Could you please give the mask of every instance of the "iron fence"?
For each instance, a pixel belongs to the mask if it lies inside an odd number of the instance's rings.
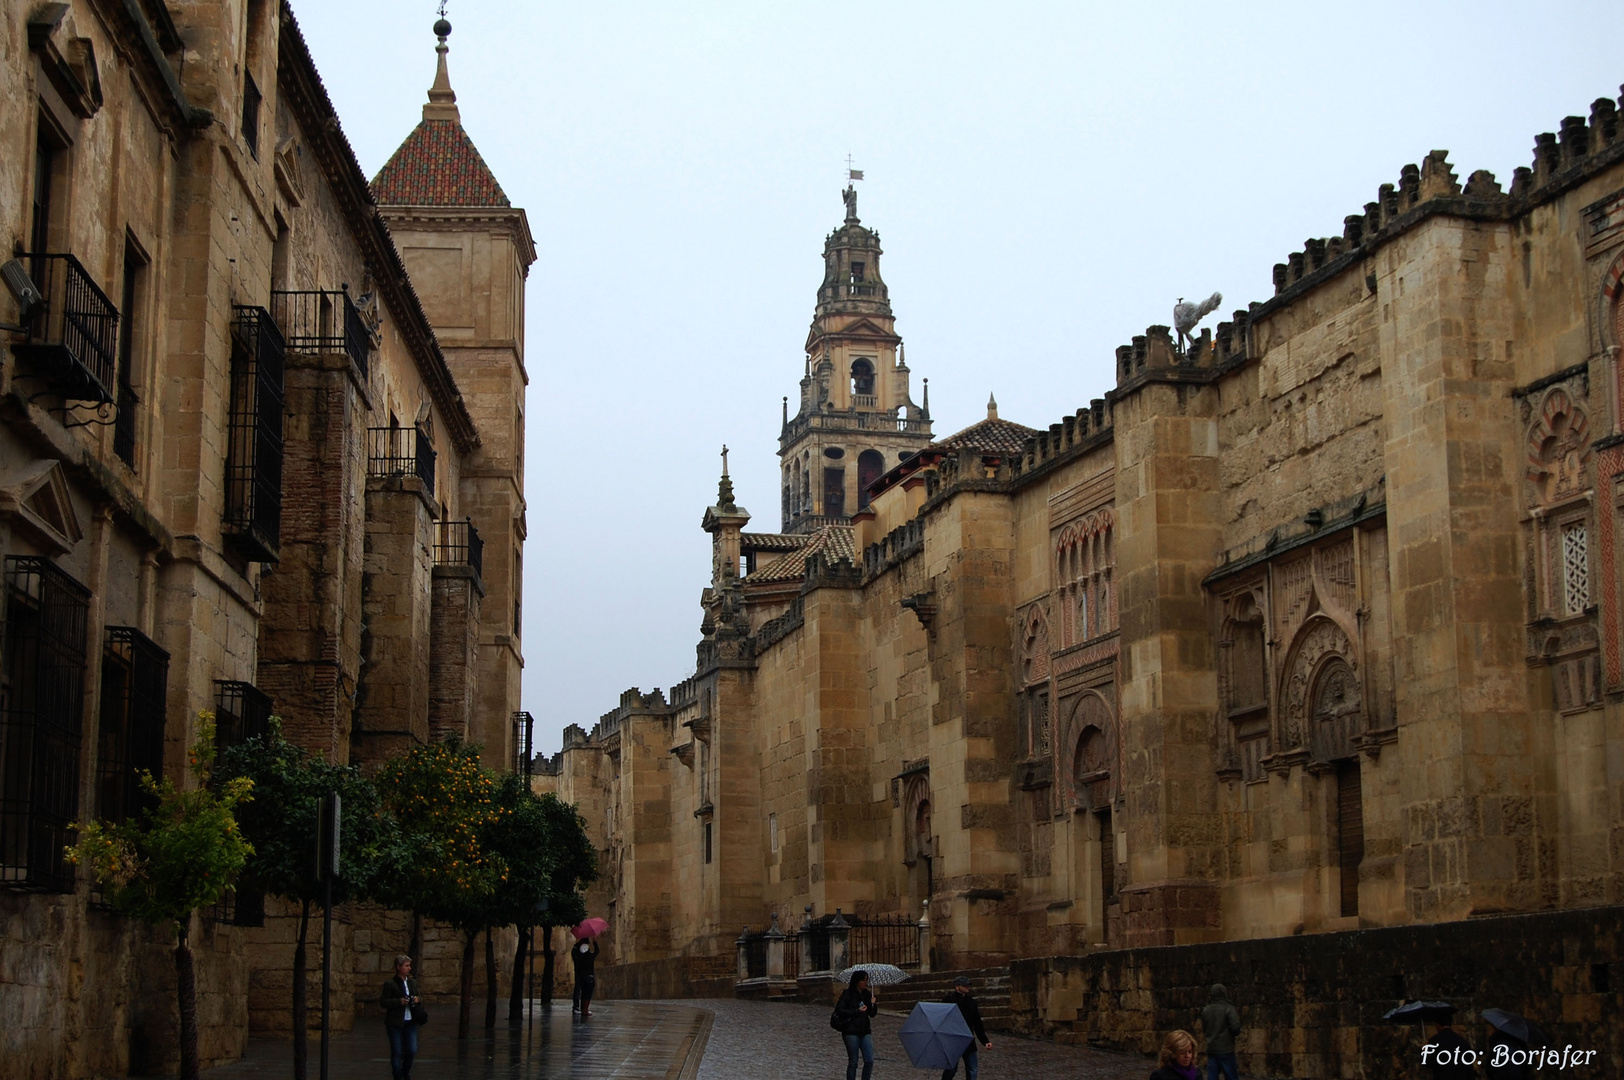
[[[849,940],[851,963],[857,965],[868,963],[885,963],[900,966],[910,966],[919,964],[919,937],[917,923],[904,914],[871,917],[864,920],[853,915],[846,918],[852,924]]]
[[[285,334],[288,350],[301,353],[345,353],[355,363],[364,381],[367,377],[371,343],[371,333],[347,291],[306,290],[302,291],[276,291],[272,293],[272,311]]]
[[[27,340],[17,349],[30,360],[50,385],[66,399],[113,402],[119,312],[73,254],[30,253],[21,257],[42,297],[37,309],[29,314]]]
[[[438,523],[438,534],[436,540],[436,562],[441,565],[458,566],[468,566],[482,579],[484,542],[469,518],[462,521],[443,521]]]
[[[435,468],[437,456],[428,437],[421,429],[413,427],[375,427],[368,429],[368,475],[374,477],[415,477],[423,482],[429,495],[433,496],[435,489]]]
[[[255,737],[268,733],[274,709],[271,698],[248,682],[228,680],[216,680],[216,748],[221,752]]]
[[[66,893],[73,889],[74,871],[64,852],[73,838],[69,828],[79,814],[79,769],[90,592],[48,560],[33,556],[7,556],[4,577],[6,622],[3,658],[7,679],[0,700],[0,881],[13,888]]]
[[[767,946],[766,931],[749,932],[744,935],[748,978],[765,978],[767,974]]]

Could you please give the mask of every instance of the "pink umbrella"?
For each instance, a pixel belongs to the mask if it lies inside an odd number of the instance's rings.
[[[604,919],[597,917],[591,917],[586,919],[572,930],[573,935],[578,939],[594,938],[605,932],[608,928],[608,923]]]

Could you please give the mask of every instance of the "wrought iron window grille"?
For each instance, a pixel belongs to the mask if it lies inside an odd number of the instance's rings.
[[[428,494],[433,497],[435,489],[435,469],[437,456],[426,433],[415,427],[376,427],[368,429],[368,475],[372,477],[415,477],[423,482]]]
[[[512,737],[512,744],[514,748],[513,772],[529,780],[533,776],[534,736],[534,718],[529,711],[517,711],[511,715]]]
[[[3,663],[0,667],[0,882],[14,889],[67,893],[73,889],[74,870],[64,853],[72,838],[70,826],[79,816],[79,761],[82,732],[90,591],[46,559],[33,556],[7,556],[4,566],[5,613]]]
[[[274,711],[272,699],[249,682],[216,679],[216,749],[221,752],[269,732],[269,721]]]
[[[141,789],[140,776],[144,771],[157,780],[162,775],[169,654],[134,627],[114,626],[106,627],[102,664],[102,683],[97,772],[97,817],[119,823],[139,816],[142,810],[154,805],[151,795]]]
[[[249,561],[278,562],[282,495],[285,347],[279,328],[264,307],[235,305],[235,316],[232,339],[231,388],[225,524],[228,538]]]

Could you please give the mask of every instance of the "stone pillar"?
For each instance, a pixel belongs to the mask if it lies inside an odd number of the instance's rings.
[[[836,914],[830,925],[830,971],[838,972],[850,966],[849,953],[849,942],[850,926],[844,919],[838,907]]]
[[[929,912],[929,901],[922,901],[922,916],[917,923],[919,959],[919,972],[924,975],[931,972],[931,961],[930,954],[931,944]]]
[[[438,507],[420,479],[413,477],[369,477],[366,483],[366,523],[362,605],[367,627],[362,642],[364,664],[356,707],[358,716],[352,735],[352,754],[362,763],[376,763],[429,739],[433,533]]]
[[[748,949],[748,937],[749,933],[748,926],[745,926],[740,936],[735,943],[737,951],[737,981],[742,982],[749,978]]]
[[[771,925],[765,935],[766,943],[766,977],[771,980],[780,980],[784,979],[786,935],[778,928],[778,913],[773,911]]]

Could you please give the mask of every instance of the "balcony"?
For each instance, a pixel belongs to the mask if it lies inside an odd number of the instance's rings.
[[[225,533],[228,541],[249,561],[277,562],[279,549],[283,458],[284,342],[278,327],[264,307],[234,306],[226,496]]]
[[[358,369],[363,383],[368,376],[368,364],[371,347],[371,332],[346,291],[308,290],[304,291],[276,291],[272,293],[272,313],[284,333],[287,350],[303,354],[346,354]]]
[[[415,477],[423,483],[429,496],[434,496],[436,454],[427,436],[419,428],[376,427],[368,429],[368,447],[367,476],[380,478],[401,477]]]
[[[115,383],[118,311],[73,254],[26,254],[19,260],[41,292],[41,299],[25,320],[28,326],[26,339],[12,347],[17,356],[66,401],[114,402],[112,391]],[[11,275],[13,264],[8,264],[6,274]]]
[[[465,566],[471,568],[482,581],[482,566],[483,542],[470,520],[459,521],[443,521],[438,523],[435,550],[436,565],[449,566]]]
[[[852,403],[855,408],[862,409],[873,409],[878,407],[877,402],[877,395],[869,394],[859,394],[852,394]]]
[[[518,711],[511,715],[511,731],[514,756],[513,772],[528,779],[533,775],[533,757],[534,717],[527,711]]]

